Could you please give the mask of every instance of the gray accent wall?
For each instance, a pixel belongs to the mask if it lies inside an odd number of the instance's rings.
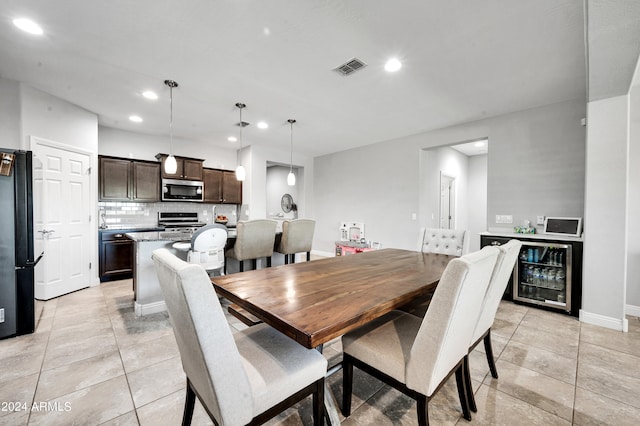
[[[420,182],[426,176],[425,163],[421,157],[421,150],[489,137],[490,145],[487,161],[487,228],[495,228],[495,214],[511,214],[515,223],[499,226],[510,228],[528,219],[535,223],[535,215],[584,216],[585,146],[585,127],[580,124],[586,113],[585,100],[575,100],[466,123],[315,158],[314,163],[314,215],[317,219],[314,249],[323,252],[333,252],[341,220],[365,222],[367,239],[381,242],[383,247],[415,249],[419,229],[425,226],[430,218],[420,206],[423,201]],[[416,220],[411,219],[416,212]]]

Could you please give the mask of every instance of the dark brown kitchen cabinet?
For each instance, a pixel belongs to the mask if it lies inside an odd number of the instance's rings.
[[[209,169],[205,168],[203,171],[204,183],[204,202],[208,203],[225,204],[242,204],[242,182],[237,181],[234,172],[215,169]]]
[[[160,201],[160,163],[109,157],[99,157],[99,201],[126,201],[149,202],[156,202]]]
[[[242,204],[242,182],[237,180],[234,171],[223,171],[222,187],[223,199],[223,203],[234,204]]]
[[[175,174],[169,174],[165,172],[164,164],[168,155],[159,153],[155,157],[160,160],[162,164],[161,171],[162,169],[162,178],[171,179],[178,179],[202,181],[203,179],[203,164],[204,160],[192,158],[176,156],[177,169]]]
[[[207,169],[203,169],[204,193],[204,203],[222,203],[223,198],[222,193],[222,170]]]
[[[131,197],[131,160],[101,157],[99,159],[99,197],[100,201],[128,201]]]
[[[99,273],[101,282],[115,280],[132,278],[134,253],[134,248],[133,241],[126,237],[123,232],[113,231],[101,231],[99,234]]]

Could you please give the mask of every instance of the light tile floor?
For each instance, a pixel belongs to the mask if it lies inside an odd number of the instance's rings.
[[[185,389],[185,377],[167,313],[136,318],[133,311],[131,280],[123,280],[87,289],[46,302],[36,333],[0,341],[0,425],[70,425],[178,425],[181,420]],[[534,424],[547,425],[638,425],[640,417],[640,320],[629,316],[630,332],[622,333],[580,323],[574,318],[502,301],[493,330],[494,347],[500,379],[491,379],[481,345],[471,355],[472,376],[478,407],[471,424],[512,425]],[[415,405],[410,399],[355,369],[353,413],[343,425],[417,425]],[[461,416],[454,379],[451,379],[429,404],[431,425],[469,425]],[[271,421],[271,425],[311,424],[311,408],[308,399]],[[324,355],[333,363],[341,358],[340,344],[338,340],[325,347]],[[328,380],[336,397],[340,402],[342,373],[338,372]],[[202,407],[197,403],[193,425],[211,424]],[[229,315],[229,323],[235,331],[245,326]]]

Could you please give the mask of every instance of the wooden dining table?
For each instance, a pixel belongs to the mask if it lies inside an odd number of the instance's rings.
[[[315,348],[432,291],[438,283],[444,269],[453,256],[424,253],[406,250],[388,248],[347,256],[329,258],[232,274],[211,279],[218,295],[226,298],[307,348]]]
[[[217,294],[226,298],[307,348],[322,349],[322,345],[366,323],[431,292],[437,285],[446,266],[454,256],[387,248],[353,255],[329,258],[250,271],[211,278]],[[340,424],[334,397],[327,386],[325,393],[325,406],[330,424]]]

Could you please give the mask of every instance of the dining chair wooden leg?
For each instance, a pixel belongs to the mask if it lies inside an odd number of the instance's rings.
[[[490,328],[484,338],[485,351],[491,374],[493,378],[498,379],[498,373],[496,368],[495,361],[492,348],[491,335],[491,330]]]
[[[470,356],[466,355],[463,360],[464,377],[466,388],[466,393],[469,407],[472,412],[477,412],[477,408],[474,395],[473,389],[473,385],[471,380],[470,371],[469,361],[469,357]]]
[[[471,420],[471,415],[467,395],[467,387],[465,383],[464,368],[463,362],[459,364],[459,365],[455,371],[457,385],[459,397],[462,408],[464,418],[469,421]]]
[[[310,260],[310,252],[306,252],[306,261],[309,262]]]
[[[284,254],[284,259],[285,265],[289,264],[289,254]]]
[[[343,358],[343,395],[342,412],[345,417],[349,417],[351,410],[352,389],[353,381],[353,365],[350,360],[348,355],[345,354]]]
[[[244,272],[244,262],[245,261],[241,260],[239,262],[239,272]]]
[[[271,256],[268,256],[266,259],[266,263],[267,267],[271,267],[272,265],[272,260]]]
[[[186,394],[185,404],[182,423],[183,426],[189,426],[191,423],[194,411],[195,403],[196,396],[194,391],[191,386],[189,379],[187,379]]]
[[[417,408],[418,426],[429,426],[428,404],[428,400],[426,396],[422,395],[418,395],[417,400]]]
[[[320,380],[316,382],[316,389],[312,397],[313,410],[314,422],[314,426],[324,426],[324,417],[325,413],[324,404],[324,392],[325,384],[324,380]]]

